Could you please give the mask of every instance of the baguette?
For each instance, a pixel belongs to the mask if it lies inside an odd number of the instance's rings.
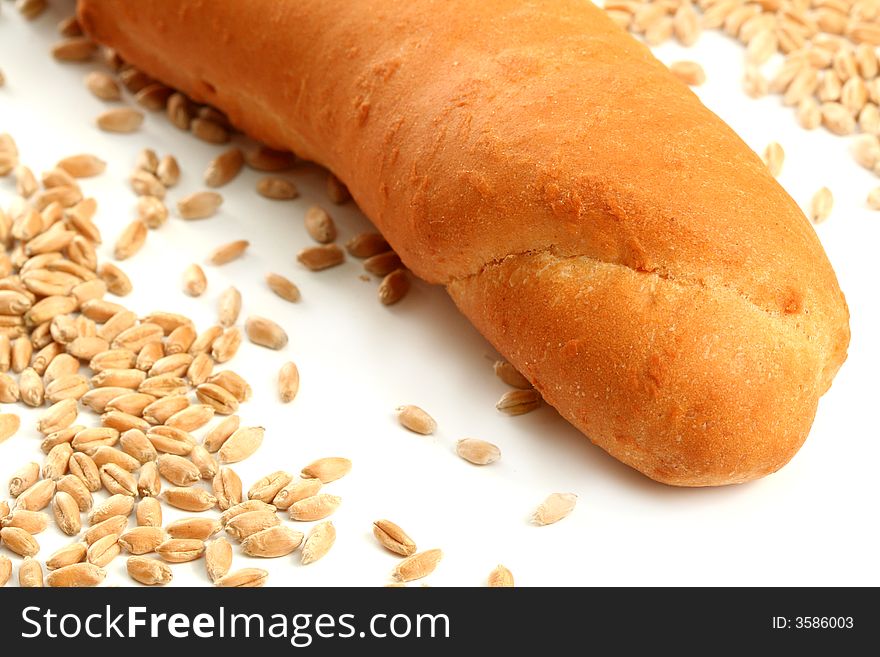
[[[683,487],[743,483],[775,471],[791,459],[807,436],[820,398],[845,359],[849,338],[848,311],[834,273],[810,224],[755,154],[649,52],[585,0],[299,0],[290,3],[273,0],[79,0],[79,17],[86,32],[150,75],[224,111],[235,126],[273,147],[291,150],[334,171],[412,272],[428,282],[444,285],[462,312],[563,416],[614,457],[658,481]]]

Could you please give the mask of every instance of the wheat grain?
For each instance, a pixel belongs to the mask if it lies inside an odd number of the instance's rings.
[[[208,264],[218,266],[226,264],[241,257],[248,247],[250,243],[246,240],[238,240],[224,244],[218,247],[211,252],[207,259]]]
[[[46,560],[46,568],[50,571],[59,569],[63,567],[83,562],[85,560],[87,552],[87,545],[80,542],[76,542],[58,549],[49,556]],[[0,577],[0,585],[2,585],[2,577]]]
[[[93,460],[86,454],[77,452],[72,454],[68,466],[71,473],[82,481],[89,491],[94,492],[100,490],[101,486],[99,471]]]
[[[509,415],[521,415],[532,411],[540,407],[542,400],[539,392],[533,389],[516,390],[505,393],[496,405],[497,410]]]
[[[198,265],[193,262],[183,273],[183,290],[192,297],[199,297],[204,293],[208,286],[208,280],[205,276],[204,270]]]
[[[19,570],[19,586],[22,588],[32,588],[43,587],[44,583],[42,567],[39,562],[30,557],[26,557],[21,564]]]
[[[86,37],[82,36],[71,37],[59,42],[52,46],[51,53],[56,60],[64,62],[84,62],[90,60],[93,56],[97,49],[96,44]]]
[[[188,98],[180,93],[173,93],[169,98],[166,107],[166,113],[171,123],[182,130],[189,130],[192,119],[192,111],[191,104]]]
[[[85,86],[93,95],[101,100],[108,101],[117,101],[121,99],[121,91],[119,85],[113,77],[105,72],[93,71],[88,74],[85,79]]]
[[[296,187],[291,181],[277,177],[264,177],[258,181],[256,187],[257,191],[260,195],[273,200],[290,200],[298,197],[299,193]]]
[[[323,519],[334,513],[341,503],[341,498],[337,496],[323,493],[320,493],[311,497],[300,500],[294,503],[288,508],[288,512],[292,520],[307,522]]]
[[[40,547],[36,540],[33,536],[23,529],[18,527],[4,526],[0,531],[0,541],[7,549],[16,554],[23,557],[33,557],[39,552]]]
[[[41,511],[47,507],[52,500],[52,496],[55,495],[55,481],[52,479],[44,479],[37,482],[21,493],[15,501],[15,508],[30,511]]]
[[[147,235],[147,226],[140,218],[129,223],[120,235],[114,247],[114,257],[118,260],[123,260],[131,257],[137,253],[142,248],[145,243]]]
[[[304,566],[316,561],[324,557],[332,547],[336,539],[336,531],[335,527],[331,521],[316,524],[310,531],[303,544],[301,562]]]
[[[373,533],[377,540],[387,549],[401,556],[408,557],[416,553],[417,549],[416,543],[396,524],[388,520],[378,520],[373,523]]]
[[[414,554],[401,561],[395,568],[392,573],[392,577],[397,581],[406,582],[425,577],[431,574],[436,568],[443,555],[441,550],[437,549],[433,549]]]
[[[176,487],[165,490],[164,497],[167,503],[174,507],[187,511],[195,512],[208,510],[216,505],[216,498],[207,491],[202,489],[189,487]]]
[[[364,260],[363,266],[366,271],[376,276],[383,277],[399,269],[404,267],[398,255],[393,250],[389,250],[369,257]]]
[[[324,484],[338,480],[350,472],[352,465],[350,459],[339,457],[326,457],[317,460],[304,467],[301,472],[302,478],[315,478],[320,480]]]
[[[52,447],[47,455],[43,465],[43,476],[45,479],[58,480],[67,473],[68,467],[68,461],[73,452],[73,449],[70,444],[65,442]]]
[[[279,490],[271,502],[274,507],[281,510],[287,510],[294,503],[312,496],[317,495],[322,486],[320,479],[314,478],[298,478],[291,481]]]
[[[160,227],[166,223],[168,215],[168,211],[160,197],[147,194],[139,197],[136,208],[138,217],[148,228],[155,229]]]
[[[303,542],[304,534],[282,526],[276,526],[254,533],[242,540],[242,551],[249,556],[264,558],[277,558],[292,553]]]
[[[233,287],[228,287],[221,295],[218,302],[218,320],[221,326],[227,328],[233,326],[237,320],[241,309],[241,295],[237,288]]]
[[[20,427],[20,419],[18,415],[7,413],[2,413],[0,416],[0,444],[16,433]]]
[[[195,560],[201,557],[204,553],[205,549],[205,545],[203,541],[195,539],[170,539],[157,546],[155,552],[165,561],[171,563],[182,563]]]
[[[281,525],[281,521],[274,511],[268,510],[269,506],[263,503],[263,507],[253,510],[247,510],[231,517],[224,523],[224,528],[227,534],[237,540],[241,541],[252,535],[269,528]]]
[[[161,397],[144,408],[142,415],[146,420],[152,424],[164,424],[171,416],[189,406],[189,402],[185,394]]]
[[[509,362],[502,360],[497,360],[493,365],[493,371],[498,378],[509,386],[519,389],[527,390],[532,388],[531,383]]]
[[[184,487],[190,485],[199,481],[201,477],[198,467],[187,459],[177,455],[169,454],[161,454],[157,460],[157,464],[160,475],[176,486]]]
[[[493,588],[508,587],[514,587],[514,581],[512,573],[504,566],[499,564],[490,574],[488,578],[488,586]]]
[[[279,371],[278,382],[279,397],[283,403],[289,403],[295,398],[299,390],[300,380],[299,372],[297,366],[292,362],[286,362]]]
[[[49,587],[71,587],[78,588],[98,586],[106,578],[106,571],[96,565],[89,563],[74,563],[76,564],[66,565],[50,572],[46,578],[46,582]]]
[[[101,446],[94,450],[91,455],[92,459],[99,468],[104,465],[112,463],[125,470],[132,473],[137,472],[141,467],[141,462],[133,457],[120,450],[113,447]]]
[[[229,468],[220,468],[218,472],[214,477],[212,481],[212,489],[217,501],[218,506],[223,512],[242,502],[242,482],[236,473]]]
[[[329,213],[317,206],[311,206],[306,212],[304,221],[306,230],[312,239],[322,244],[332,243],[337,238],[337,230],[334,222]]]
[[[207,544],[205,554],[206,568],[208,576],[212,582],[216,582],[227,574],[231,567],[233,555],[232,547],[227,539],[220,537]]]
[[[784,152],[781,146],[776,142],[771,142],[765,149],[763,156],[763,159],[772,176],[778,177],[781,171],[784,159]]]
[[[216,587],[236,587],[240,588],[249,587],[263,587],[268,577],[268,572],[264,570],[256,568],[244,568],[221,577],[214,581]]]
[[[139,526],[161,527],[162,523],[162,512],[160,503],[156,497],[146,497],[138,502],[136,510],[136,519]]]
[[[569,493],[554,493],[547,497],[536,510],[532,518],[533,522],[540,526],[552,524],[561,520],[568,516],[574,509],[577,499],[576,495]]]
[[[108,565],[114,558],[120,554],[121,550],[118,540],[119,536],[115,534],[110,534],[99,539],[90,544],[87,550],[87,562],[98,567],[103,567]]]
[[[698,86],[703,84],[706,78],[704,70],[698,63],[690,61],[679,61],[670,65],[669,70],[681,81],[690,86]]]
[[[211,161],[204,174],[204,181],[207,186],[214,188],[223,186],[235,178],[239,173],[244,163],[244,157],[240,148],[232,148],[219,155]]]
[[[165,585],[171,582],[173,577],[171,568],[165,563],[156,559],[139,556],[132,556],[127,559],[126,565],[127,571],[134,580],[142,584],[149,585]]]
[[[289,484],[293,479],[292,475],[283,471],[276,471],[261,478],[254,483],[249,490],[247,495],[248,499],[256,499],[264,502],[268,504],[273,500],[280,490]]]
[[[203,141],[214,144],[222,144],[229,141],[229,135],[227,130],[221,125],[211,120],[197,117],[190,122],[190,132],[197,138]]]
[[[7,527],[13,527],[21,529],[32,535],[45,531],[48,525],[48,518],[47,514],[39,511],[33,511],[22,509],[15,509],[0,519],[0,526]]]
[[[812,198],[810,208],[810,218],[815,223],[820,223],[824,221],[830,216],[833,206],[833,196],[831,190],[826,187],[822,187],[816,192]]]
[[[437,424],[435,420],[425,411],[418,406],[410,405],[405,405],[397,408],[398,419],[401,425],[413,432],[425,435],[430,435],[436,430]]]
[[[56,483],[56,494],[62,492],[71,497],[75,502],[80,512],[86,512],[93,506],[93,498],[91,492],[82,481],[76,476],[71,473],[60,478]]]
[[[827,102],[820,105],[820,110],[822,117],[822,122],[828,130],[837,135],[848,135],[855,131],[855,120],[848,110],[844,106],[839,103],[833,102]]]
[[[66,157],[57,162],[56,167],[64,171],[75,178],[81,178],[97,176],[105,171],[106,167],[106,162],[91,154],[79,154]]]
[[[19,495],[39,480],[40,476],[40,465],[34,462],[30,462],[18,468],[11,476],[8,487],[10,496],[15,497]]]
[[[0,554],[0,587],[3,587],[10,580],[12,572],[12,564],[10,559],[5,555]]]
[[[245,330],[248,337],[252,343],[275,350],[282,349],[288,343],[288,337],[283,328],[273,321],[267,318],[256,316],[249,316],[245,323]]]
[[[155,426],[149,428],[146,433],[148,439],[157,451],[181,456],[189,454],[196,443],[195,439],[187,432],[172,427],[162,426]]]
[[[319,271],[337,266],[344,262],[344,252],[336,244],[329,244],[319,246],[309,247],[301,250],[297,256],[297,260],[307,268],[312,271]]]
[[[143,498],[150,497],[155,497],[159,495],[161,491],[161,482],[158,467],[156,461],[147,461],[141,466],[138,477],[137,486],[139,495]]]
[[[372,232],[366,232],[357,235],[348,241],[345,246],[347,251],[354,257],[364,259],[389,251],[390,247],[384,237],[378,233]]]
[[[97,117],[97,124],[100,129],[108,132],[123,133],[130,133],[135,131],[140,127],[143,122],[144,116],[140,111],[130,108],[116,108],[104,112]]]
[[[178,213],[183,219],[192,220],[208,218],[214,215],[222,205],[223,199],[221,195],[215,192],[207,191],[201,191],[182,198],[177,203]]]
[[[188,517],[180,519],[169,524],[164,529],[171,538],[180,539],[194,539],[205,541],[222,529],[219,521],[213,518]]]
[[[212,407],[216,413],[223,415],[227,415],[235,413],[238,409],[239,403],[238,399],[230,392],[218,385],[210,383],[203,383],[196,388],[196,396],[201,403],[206,404]]]
[[[107,463],[99,468],[102,483],[107,491],[112,494],[119,494],[128,495],[134,497],[138,495],[137,479],[129,472],[114,463]]]
[[[270,273],[266,275],[266,283],[273,292],[281,298],[291,302],[295,302],[299,301],[301,297],[300,292],[296,285],[284,276],[274,273]]]
[[[378,298],[383,305],[393,305],[402,299],[408,292],[410,288],[410,280],[406,269],[397,269],[386,275],[380,284],[378,290]]]
[[[180,169],[176,158],[170,155],[165,155],[157,165],[156,176],[167,189],[174,186],[178,183],[180,176]]]
[[[221,463],[231,463],[241,461],[252,455],[259,447],[262,443],[265,431],[264,427],[240,427],[233,432],[222,444],[218,452]]]
[[[469,438],[458,441],[456,447],[456,453],[462,458],[476,465],[487,465],[496,462],[501,456],[500,449],[493,444],[482,440]]]

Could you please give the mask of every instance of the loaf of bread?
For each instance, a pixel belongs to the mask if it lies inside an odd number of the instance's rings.
[[[79,17],[86,32],[150,75],[224,111],[235,125],[257,139],[328,167],[349,187],[354,199],[417,276],[443,286],[484,336],[532,382],[548,403],[611,455],[658,481],[685,487],[741,483],[776,471],[792,458],[807,436],[820,398],[845,359],[849,336],[847,308],[834,273],[809,222],[752,151],[641,45],[586,0],[222,0],[80,0]]]

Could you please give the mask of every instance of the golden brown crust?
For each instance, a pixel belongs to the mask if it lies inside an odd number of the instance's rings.
[[[485,336],[498,347],[570,421],[610,454],[657,480],[677,485],[700,486],[748,481],[777,470],[791,458],[805,439],[815,412],[822,362],[807,338],[729,290],[680,283],[584,257],[561,258],[546,252],[509,258],[474,277],[454,282],[448,289],[459,306]]]
[[[810,224],[750,149],[640,45],[584,0],[417,0],[179,1],[80,0],[80,17],[87,31],[150,74],[226,111],[235,124],[274,147],[287,147],[334,170],[411,270],[424,279],[446,285],[461,309],[499,349],[533,381],[552,405],[608,452],[658,480],[683,486],[741,482],[779,469],[806,438],[818,400],[844,360],[849,337],[847,309],[832,270]]]

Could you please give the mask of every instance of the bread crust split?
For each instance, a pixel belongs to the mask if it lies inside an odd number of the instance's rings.
[[[445,286],[460,309],[564,417],[610,454],[658,481],[685,487],[746,482],[777,470],[790,460],[807,436],[819,401],[845,358],[849,338],[848,311],[835,276],[811,225],[753,152],[637,41],[615,26],[600,10],[582,0],[301,0],[281,3],[274,0],[79,0],[79,17],[87,33],[154,77],[226,112],[234,124],[270,146],[289,149],[334,171],[414,274]]]

